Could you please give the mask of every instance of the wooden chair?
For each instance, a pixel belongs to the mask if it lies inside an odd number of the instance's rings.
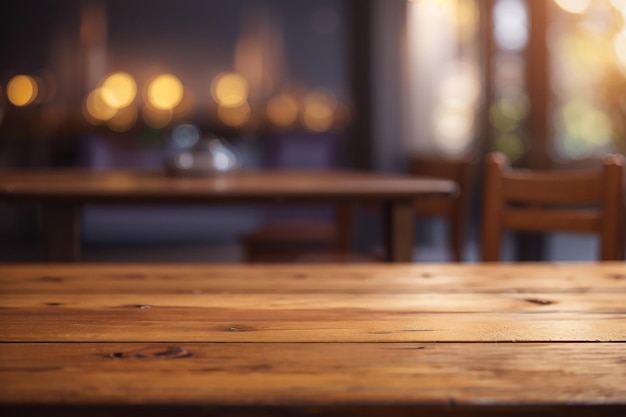
[[[446,219],[448,230],[448,247],[454,261],[459,262],[463,261],[463,253],[466,219],[469,209],[474,181],[474,159],[470,156],[456,159],[437,159],[420,157],[414,158],[410,161],[410,172],[415,175],[447,179],[457,182],[459,192],[454,198],[439,198],[421,201],[415,204],[415,215],[422,218],[439,217]]]
[[[337,255],[337,259],[341,260],[349,254],[351,245],[352,223],[351,207],[344,205],[336,205],[333,221],[315,220],[305,220],[279,221],[266,224],[248,233],[241,238],[244,252],[244,260],[248,262],[286,262],[307,261],[307,256],[311,254],[326,259],[330,253]]]
[[[623,186],[624,164],[624,157],[620,155],[609,155],[604,158],[602,170],[587,172],[552,172],[511,169],[507,157],[500,153],[492,153],[487,156],[484,183],[481,249],[482,261],[499,261],[501,236],[504,230],[539,232],[560,231],[594,233],[600,237],[600,259],[604,261],[624,259],[623,241],[624,237],[624,190]]]

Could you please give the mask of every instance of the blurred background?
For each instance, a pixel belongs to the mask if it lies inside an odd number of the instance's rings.
[[[407,173],[412,158],[426,156],[457,158],[472,154],[478,161],[492,149],[506,153],[516,166],[545,169],[590,167],[606,152],[626,152],[626,0],[136,0],[23,0],[4,4],[0,32],[0,168],[80,166],[94,168],[161,169],[165,155],[195,134],[220,136],[233,148],[244,168],[352,168],[382,172]],[[91,260],[240,261],[239,237],[276,214],[264,207],[86,207],[83,218],[84,259]],[[0,261],[37,260],[40,218],[36,207],[0,206]],[[508,258],[524,258],[528,249],[543,259],[595,259],[597,243],[590,237],[556,235],[540,241],[507,243]],[[444,223],[421,220],[416,227],[416,260],[437,261],[449,259],[443,244]],[[370,210],[357,213],[354,244],[361,249],[376,250],[379,243],[377,218]],[[467,225],[466,259],[476,259],[476,232],[480,208],[480,168]],[[324,210],[313,210],[314,216],[326,216]]]

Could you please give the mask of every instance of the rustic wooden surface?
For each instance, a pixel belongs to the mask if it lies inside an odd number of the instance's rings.
[[[80,208],[86,204],[194,204],[308,202],[333,203],[381,203],[385,205],[383,220],[387,230],[384,238],[386,260],[398,262],[412,261],[413,218],[407,207],[420,199],[451,196],[457,191],[455,183],[448,180],[352,171],[245,171],[219,176],[197,177],[172,177],[160,172],[130,171],[96,171],[73,169],[50,170],[17,170],[0,172],[0,202],[40,204],[44,206],[44,237],[45,259],[54,262],[74,262],[80,260]]]
[[[168,413],[192,415],[429,415],[626,415],[626,263],[570,264],[302,265],[35,265],[0,265],[0,409],[15,415],[164,415]]]

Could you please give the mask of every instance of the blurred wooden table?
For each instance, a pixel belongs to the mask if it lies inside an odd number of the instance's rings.
[[[44,242],[45,258],[49,261],[76,261],[80,259],[80,213],[83,206],[89,204],[166,204],[299,203],[378,203],[383,204],[386,258],[390,261],[410,261],[413,238],[413,202],[418,199],[455,194],[457,185],[447,180],[344,171],[246,171],[222,176],[186,178],[168,176],[160,172],[122,171],[94,171],[71,169],[31,170],[0,171],[0,202],[17,203],[34,203],[43,206]]]
[[[133,415],[237,416],[250,415],[347,415],[372,416],[405,415],[486,416],[505,415],[626,415],[626,263],[601,264],[329,265],[62,265],[0,265],[0,412],[4,415]]]

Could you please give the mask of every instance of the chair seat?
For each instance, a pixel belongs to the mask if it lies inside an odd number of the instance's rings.
[[[324,251],[333,249],[336,242],[334,225],[330,222],[318,221],[286,221],[267,224],[245,235],[241,239],[244,249],[245,256],[248,262],[294,262],[301,256],[310,251]]]
[[[243,236],[242,241],[247,244],[263,244],[300,243],[305,242],[309,243],[330,244],[334,241],[335,237],[334,225],[326,221],[288,221],[272,223],[262,226]]]
[[[380,262],[382,261],[381,257],[375,254],[350,252],[326,251],[309,251],[295,259],[296,262],[309,263],[359,263]]]

